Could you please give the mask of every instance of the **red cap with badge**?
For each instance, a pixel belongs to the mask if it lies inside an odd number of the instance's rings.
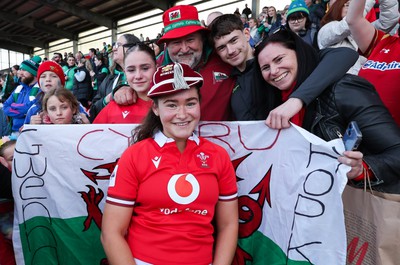
[[[164,35],[159,39],[158,44],[172,39],[177,39],[201,30],[208,30],[201,25],[198,16],[198,12],[196,7],[189,5],[179,5],[171,8],[165,11],[163,15]]]
[[[148,93],[148,97],[152,98],[171,94],[176,93],[180,91],[185,89],[189,89],[194,86],[200,88],[203,83],[203,77],[199,73],[195,71],[185,64],[176,63],[172,63],[164,66],[158,67],[157,71],[153,74],[153,85]]]

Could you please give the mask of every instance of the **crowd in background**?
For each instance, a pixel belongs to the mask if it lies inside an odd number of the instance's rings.
[[[346,128],[349,117],[345,110],[359,113],[370,118],[357,120],[365,134],[362,152],[349,150],[340,161],[353,167],[348,176],[354,183],[368,176],[377,187],[392,193],[400,193],[397,167],[400,142],[400,111],[398,87],[400,65],[398,47],[399,39],[397,30],[399,16],[397,0],[368,0],[361,7],[349,0],[339,0],[327,2],[314,2],[310,0],[295,0],[279,12],[274,6],[263,7],[261,14],[254,14],[247,6],[240,12],[238,8],[233,14],[211,13],[206,21],[201,21],[184,7],[180,11],[183,19],[198,21],[194,30],[182,28],[180,32],[170,27],[174,22],[163,13],[164,31],[153,41],[129,34],[121,35],[113,45],[104,43],[102,48],[91,48],[87,53],[54,53],[51,60],[35,56],[13,67],[0,78],[2,108],[0,114],[2,141],[16,141],[23,124],[31,124],[140,123],[153,106],[148,94],[153,85],[152,78],[158,67],[178,62],[186,64],[201,74],[203,79],[201,110],[201,120],[265,120],[269,127],[279,129],[288,127],[290,121],[327,140],[337,137]],[[390,130],[392,142],[385,142],[385,149],[375,144],[384,130]],[[344,104],[347,99],[365,98],[357,110]],[[330,109],[319,106],[324,99],[327,106],[333,99],[339,101]],[[341,99],[337,94],[341,87],[347,88]],[[333,127],[329,133],[320,128]],[[321,115],[318,121],[313,120],[317,114]],[[375,119],[384,119],[385,125],[379,122]],[[351,119],[358,119],[359,115],[353,115]],[[336,121],[331,117],[342,117]],[[330,126],[321,126],[325,122]]]

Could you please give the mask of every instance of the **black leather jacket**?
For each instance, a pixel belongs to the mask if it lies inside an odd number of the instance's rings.
[[[383,104],[372,84],[360,77],[352,75],[345,75],[343,78],[328,88],[311,104],[307,108],[303,126],[307,130],[328,141],[339,137],[344,134],[346,128],[350,121],[356,121],[363,135],[362,141],[358,149],[364,154],[364,160],[372,170],[376,178],[374,182],[374,189],[384,192],[393,193],[400,193],[400,129],[393,119],[389,112]]]

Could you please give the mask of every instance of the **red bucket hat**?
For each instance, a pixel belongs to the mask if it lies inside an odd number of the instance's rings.
[[[152,98],[171,94],[179,92],[185,89],[189,89],[194,86],[201,87],[203,83],[203,77],[197,72],[191,69],[188,65],[184,64],[177,63],[173,63],[165,66],[158,67],[157,71],[153,74],[153,85],[148,93],[148,97]]]
[[[180,38],[198,31],[203,30],[207,30],[206,28],[202,27],[198,17],[198,12],[196,7],[189,5],[178,5],[180,6],[175,6],[167,10],[163,13],[164,35],[159,39],[158,44],[172,39]]]
[[[46,62],[42,62],[39,67],[37,73],[37,79],[39,79],[41,74],[44,72],[49,71],[54,72],[60,79],[62,86],[66,85],[65,84],[65,75],[61,67],[58,63],[51,61],[44,61]]]

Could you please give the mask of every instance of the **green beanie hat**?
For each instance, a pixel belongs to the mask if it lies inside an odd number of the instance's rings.
[[[292,1],[289,7],[287,14],[287,19],[288,19],[290,15],[296,12],[302,12],[307,14],[308,15],[310,14],[307,6],[304,0],[296,0]]]
[[[30,73],[34,76],[36,77],[37,75],[38,68],[41,61],[42,61],[40,57],[39,56],[35,56],[30,59],[26,60],[25,60],[21,63],[20,68],[21,69],[26,71]]]

